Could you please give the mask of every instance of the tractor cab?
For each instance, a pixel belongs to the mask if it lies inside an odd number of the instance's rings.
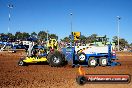
[[[38,45],[34,46],[33,45],[32,54],[34,50],[36,52],[38,57],[43,57],[47,55],[47,49],[43,46],[36,46]]]

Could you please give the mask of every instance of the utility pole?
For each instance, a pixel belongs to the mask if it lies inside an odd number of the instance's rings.
[[[48,48],[48,34],[49,31],[47,29],[47,43],[46,41],[47,44],[46,44]]]
[[[70,38],[71,44],[70,44],[72,48],[72,42],[73,38],[72,29],[72,15],[74,14],[70,13],[70,17],[71,23],[70,21],[71,27],[71,40]]]
[[[8,34],[10,30],[11,18],[11,9],[13,9],[13,4],[9,3],[8,6],[9,10],[8,17],[9,22],[8,27]]]
[[[118,35],[118,51],[120,51],[120,46],[119,41],[120,43],[119,39],[120,39],[119,35],[120,31],[120,21],[121,17],[119,16],[117,16],[117,20],[118,26],[117,25],[118,33],[117,31]]]
[[[74,14],[70,13],[71,23],[71,34],[72,32],[72,15]]]

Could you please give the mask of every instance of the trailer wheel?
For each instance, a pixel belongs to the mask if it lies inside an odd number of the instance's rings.
[[[85,53],[79,53],[78,56],[79,61],[85,61],[86,60],[86,56]]]
[[[106,66],[108,62],[108,59],[105,57],[101,57],[103,58],[99,58],[99,64],[102,66]]]
[[[48,59],[48,62],[50,66],[55,67],[59,67],[63,65],[64,61],[62,56],[60,52],[56,51],[58,52],[54,52],[52,55],[51,53]]]
[[[88,66],[93,67],[95,67],[97,64],[97,59],[94,57],[90,57],[88,61]]]
[[[21,59],[18,61],[18,65],[21,66],[25,66],[25,62]]]
[[[87,79],[83,76],[79,76],[76,78],[76,82],[80,85],[84,85],[86,83]]]

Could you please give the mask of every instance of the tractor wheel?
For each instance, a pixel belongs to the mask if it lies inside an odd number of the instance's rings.
[[[64,61],[62,54],[59,52],[58,51],[54,52],[54,53],[49,55],[48,58],[48,62],[50,66],[55,67],[59,67],[63,65]]]
[[[54,53],[49,52],[51,53],[48,53],[47,60],[48,64],[50,61],[50,59],[53,54]]]
[[[106,66],[108,63],[108,59],[105,57],[101,57],[103,58],[99,58],[99,64],[102,66]]]
[[[78,60],[82,62],[86,60],[86,56],[85,53],[79,53],[78,56]]]
[[[18,63],[19,66],[25,66],[25,63],[21,58]]]
[[[88,66],[93,67],[97,66],[97,59],[94,57],[90,57],[88,61]]]
[[[76,78],[76,82],[80,85],[84,85],[86,83],[87,79],[83,76],[79,76]]]

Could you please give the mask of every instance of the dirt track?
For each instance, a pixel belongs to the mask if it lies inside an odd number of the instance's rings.
[[[68,66],[63,67],[59,68],[51,67],[45,64],[37,65],[32,65],[21,67],[17,65],[17,61],[19,60],[19,57],[24,55],[23,53],[19,52],[15,54],[13,54],[9,53],[7,56],[7,53],[0,53],[0,87],[7,88],[29,88],[40,88],[38,87],[45,88],[84,88],[132,88],[132,83],[126,84],[86,84],[82,86],[78,85],[75,80],[76,77],[78,73],[78,68],[72,68]],[[118,53],[119,58],[118,62],[121,62],[122,65],[121,66],[109,67],[94,67],[96,68],[88,67],[90,68],[84,67],[86,73],[91,74],[128,74],[132,75],[132,53]]]

